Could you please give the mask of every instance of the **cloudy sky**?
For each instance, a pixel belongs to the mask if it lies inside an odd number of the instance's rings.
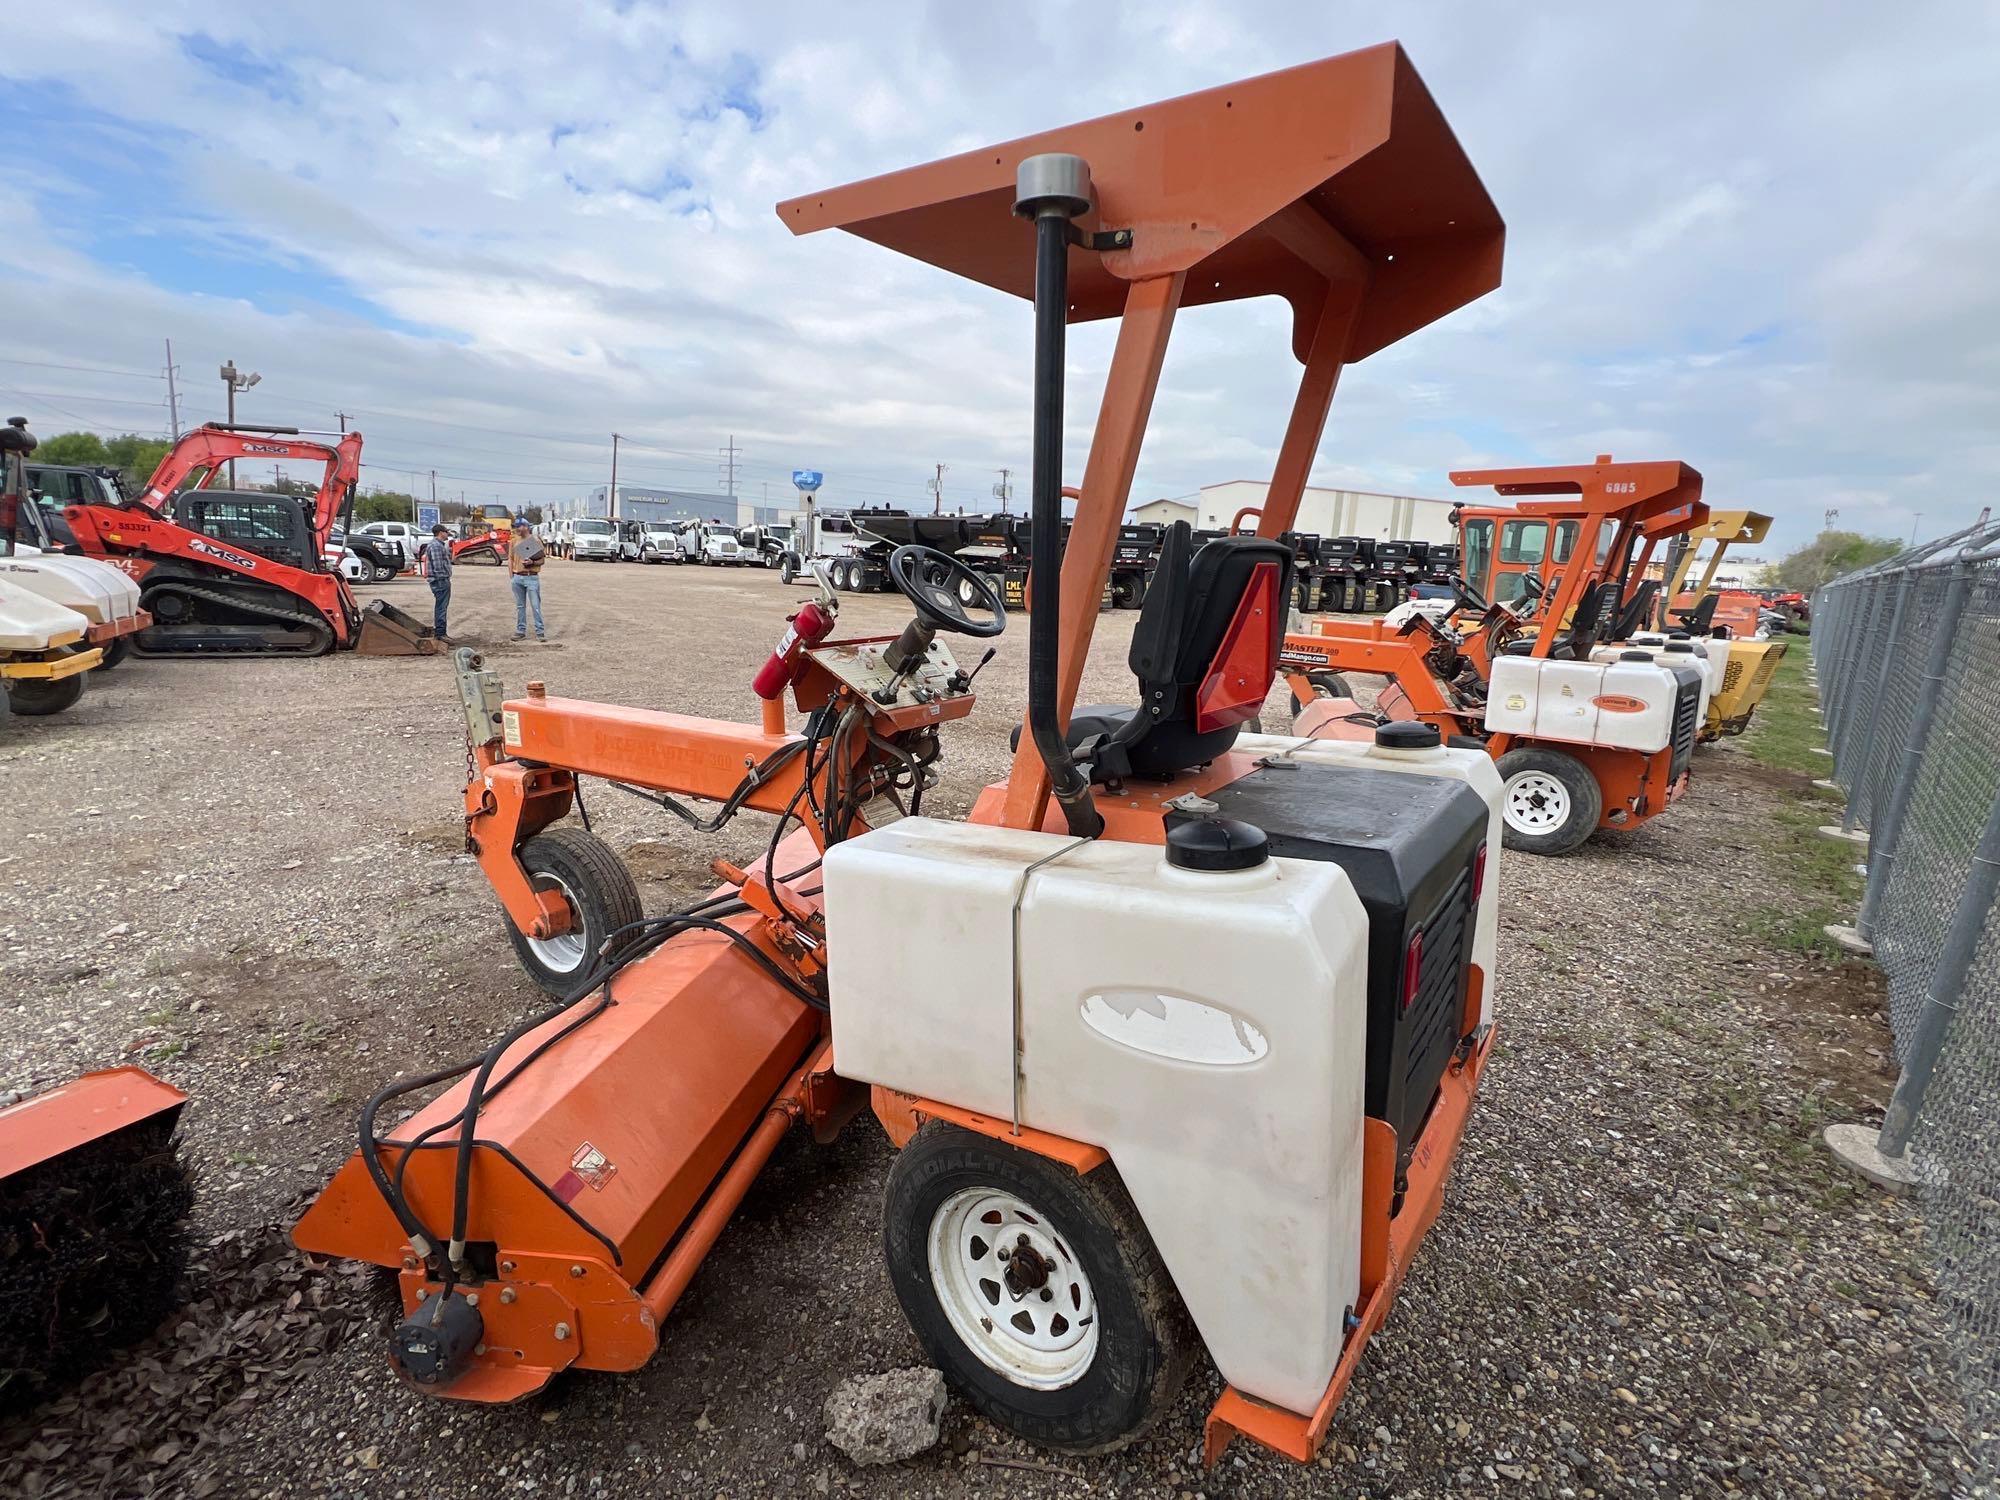
[[[189,420],[221,415],[221,360],[263,373],[240,416],[325,427],[343,410],[366,432],[370,481],[399,488],[435,467],[443,492],[535,503],[604,482],[611,430],[633,435],[621,480],[712,490],[725,441],[743,447],[742,490],[785,500],[792,467],[825,469],[830,497],[918,505],[940,460],[948,505],[986,506],[997,468],[1026,463],[1031,325],[1026,305],[838,234],[793,239],[771,211],[779,198],[1391,38],[1403,41],[1510,227],[1503,288],[1348,372],[1314,471],[1318,483],[1442,495],[1449,467],[1680,456],[1706,473],[1709,499],[1777,514],[1770,554],[1806,538],[1835,507],[1842,526],[1895,536],[1964,524],[2000,480],[2000,114],[2000,8],[1766,3],[1665,6],[1290,3],[878,4],[448,3],[14,0],[0,57],[0,402],[41,429],[165,430],[164,339],[172,338]],[[1281,304],[1236,303],[1183,316],[1133,500],[1268,472],[1295,376]],[[1072,334],[1072,478],[1109,350],[1108,324]]]

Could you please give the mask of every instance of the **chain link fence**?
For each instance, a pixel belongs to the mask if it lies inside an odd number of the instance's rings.
[[[1995,899],[2000,883],[2000,528],[1982,512],[1980,523],[1824,585],[1812,598],[1812,651],[1834,780],[1847,795],[1843,829],[1867,835],[1865,892],[1855,927],[1889,980],[1891,1026],[1901,1075],[1875,1147],[1892,1164],[1905,1164],[1923,1200],[1939,1294],[1954,1334],[1976,1450],[1990,1480],[2000,1467],[2000,912]]]

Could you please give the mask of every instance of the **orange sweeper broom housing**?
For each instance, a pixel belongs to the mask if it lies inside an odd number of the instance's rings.
[[[797,1122],[825,1138],[870,1105],[899,1149],[884,1204],[888,1273],[924,1349],[981,1412],[1040,1443],[1085,1452],[1126,1443],[1164,1409],[1202,1346],[1229,1382],[1207,1423],[1210,1459],[1237,1433],[1298,1459],[1310,1458],[1432,1219],[1490,1046],[1500,785],[1489,758],[1407,725],[1360,746],[1245,734],[1275,677],[1292,557],[1275,538],[1291,524],[1340,370],[1497,285],[1504,229],[1487,195],[1401,49],[1391,43],[782,203],[779,217],[798,233],[837,227],[1035,303],[1034,530],[1028,714],[1011,773],[960,823],[925,816],[950,724],[973,711],[972,679],[947,642],[999,636],[1007,618],[991,586],[951,556],[907,545],[889,563],[914,616],[897,636],[842,638],[831,588],[797,611],[758,678],[759,721],[742,724],[552,697],[536,684],[511,701],[470,651],[458,658],[474,771],[464,794],[470,844],[501,897],[521,960],[555,1002],[474,1057],[385,1087],[363,1110],[359,1149],[294,1230],[300,1246],[398,1268],[406,1316],[391,1342],[394,1368],[420,1390],[483,1402],[522,1397],[567,1368],[634,1369],[779,1139]],[[1181,307],[1267,295],[1288,300],[1303,371],[1260,534],[1207,542],[1174,527],[1133,636],[1133,703],[1080,709],[1074,702],[1169,335]],[[753,809],[777,820],[768,848],[691,909],[649,918],[612,850],[570,820],[582,776],[606,779],[705,829]],[[1066,551],[1057,548],[1066,322],[1123,317]],[[443,1087],[408,1119],[392,1118],[395,1100]]]

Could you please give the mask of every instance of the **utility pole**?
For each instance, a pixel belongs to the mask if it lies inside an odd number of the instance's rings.
[[[1914,546],[1921,521],[1923,513],[1918,511],[1914,516],[1911,530],[1910,545]]]
[[[1003,467],[997,470],[1000,476],[999,482],[994,486],[993,493],[1001,502],[1003,514],[1009,513],[1009,502],[1011,495],[1011,487],[1009,481],[1011,469]]]
[[[170,422],[173,439],[177,444],[181,435],[176,380],[176,369],[172,355],[171,340],[165,341],[166,355],[166,374],[170,411]]]
[[[346,435],[349,415],[341,411],[337,411],[336,415],[339,425],[339,430],[342,435]]]
[[[735,444],[731,433],[724,448],[717,451],[725,456],[725,464],[721,466],[725,471],[724,485],[725,493],[731,503],[732,516],[731,521],[732,527],[741,519],[736,513],[735,473],[741,451]]]
[[[620,435],[613,431],[610,484],[608,499],[608,518],[615,521],[618,517],[617,473],[618,465],[618,446],[621,439]]]
[[[934,497],[934,514],[940,514],[942,505],[942,475],[948,466],[939,461],[935,466],[935,473],[929,487]]]
[[[240,373],[231,360],[220,367],[220,378],[224,381],[227,393],[227,422],[233,428],[235,421],[235,397],[239,390],[247,390],[259,382],[262,377],[256,372]],[[228,460],[230,487],[234,489],[236,482],[236,459]]]

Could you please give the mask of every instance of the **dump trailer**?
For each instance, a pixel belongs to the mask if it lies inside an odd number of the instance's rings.
[[[82,552],[125,570],[138,584],[152,623],[134,637],[134,649],[148,656],[288,655],[314,657],[339,648],[379,655],[431,654],[437,649],[429,628],[382,600],[359,609],[345,579],[323,557],[331,533],[349,528],[363,440],[358,432],[344,433],[334,444],[299,435],[297,428],[211,423],[189,430],[163,459],[139,496],[121,504],[81,503],[65,506],[64,517]],[[306,460],[324,464],[320,485],[307,504],[288,494],[217,490],[211,486],[231,459]]]
[[[1284,544],[1342,363],[1369,355],[1498,285],[1502,222],[1401,48],[1387,44],[780,203],[779,218],[797,234],[837,228],[1033,302],[1035,335],[1028,714],[1010,770],[960,822],[929,811],[954,725],[974,712],[973,675],[953,647],[999,636],[1004,603],[973,563],[911,542],[887,566],[912,615],[897,634],[838,637],[841,595],[827,585],[794,612],[751,687],[762,711],[745,724],[561,698],[535,683],[512,699],[471,652],[457,659],[473,769],[464,792],[470,846],[500,899],[519,957],[551,1002],[475,1057],[384,1085],[362,1110],[357,1151],[294,1229],[301,1247],[393,1268],[404,1302],[388,1359],[416,1391],[487,1403],[524,1397],[566,1369],[633,1370],[653,1353],[676,1303],[780,1140],[797,1124],[823,1140],[870,1108],[898,1150],[881,1207],[888,1277],[926,1355],[985,1418],[1050,1448],[1099,1452],[1129,1442],[1167,1412],[1190,1365],[1205,1352],[1223,1375],[1202,1450],[1212,1464],[1236,1436],[1309,1461],[1433,1221],[1491,1046],[1499,778],[1486,757],[1407,724],[1360,748],[1244,735],[1274,679],[1293,557]],[[1132,636],[1129,702],[1092,708],[1075,702],[1177,306],[1287,296],[1302,373],[1261,534],[1195,544],[1184,523],[1170,528]],[[691,797],[774,820],[767,847],[689,908],[648,918],[616,854],[571,817],[584,776],[644,791],[685,813]],[[1060,545],[1065,321],[1123,317],[1067,547]]]
[[[1512,603],[1490,597],[1468,579],[1457,580],[1460,609],[1452,620],[1414,609],[1362,624],[1319,619],[1286,637],[1283,659],[1300,711],[1297,732],[1334,738],[1366,736],[1378,718],[1420,720],[1456,742],[1481,745],[1494,757],[1507,789],[1506,836],[1509,847],[1550,855],[1572,852],[1601,828],[1631,828],[1662,813],[1687,790],[1696,735],[1716,677],[1691,641],[1652,654],[1620,647],[1646,613],[1651,593],[1641,585],[1626,598],[1627,580],[1641,579],[1655,543],[1706,521],[1699,473],[1681,462],[1617,463],[1603,455],[1591,465],[1453,473],[1453,484],[1489,486],[1522,499],[1512,511],[1464,514],[1465,557],[1477,567],[1533,552],[1539,563],[1549,537],[1574,524],[1573,551],[1547,584],[1532,566],[1502,575],[1522,580]],[[1375,713],[1362,713],[1351,699],[1349,679],[1357,674],[1386,680]],[[1495,525],[1502,540],[1497,553],[1489,546]]]
[[[115,1350],[149,1334],[175,1306],[186,1259],[186,1219],[194,1199],[191,1178],[178,1158],[175,1130],[187,1096],[135,1066],[95,1072],[0,1109],[0,1372],[0,1415],[29,1408],[99,1364]]]

